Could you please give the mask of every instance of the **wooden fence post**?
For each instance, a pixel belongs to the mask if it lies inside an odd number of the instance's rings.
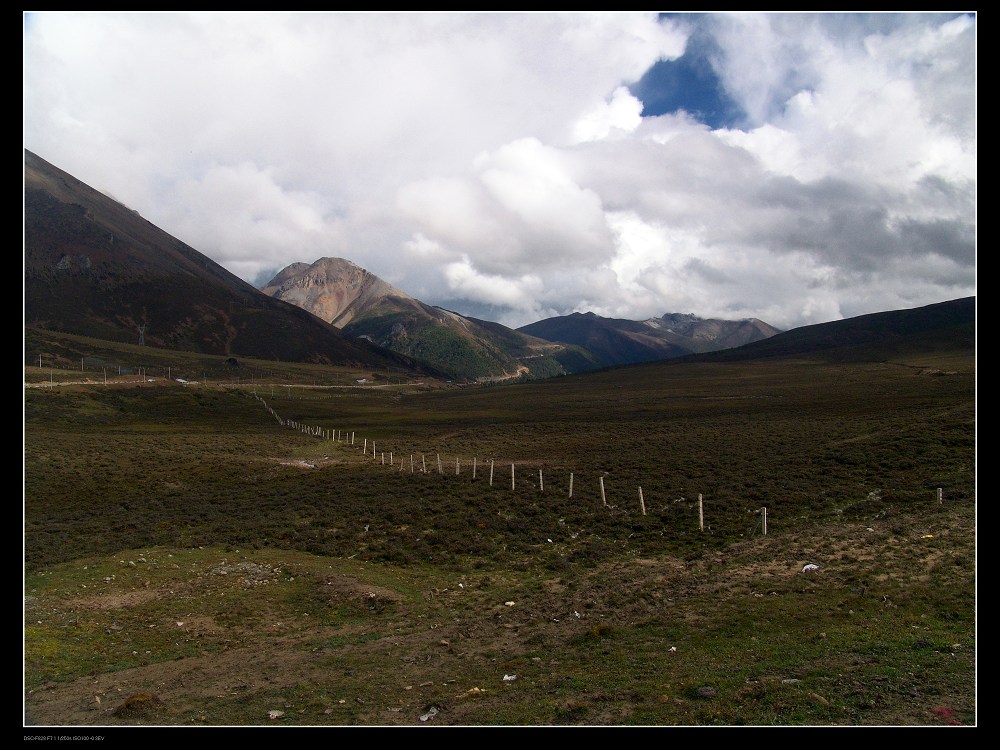
[[[476,478],[476,474],[477,460],[474,456],[472,474],[472,478],[474,479]]]
[[[939,504],[943,504],[943,488],[938,487],[940,488],[937,488],[937,497]]]
[[[456,457],[456,473],[455,471],[456,476],[458,476],[460,472],[460,467],[459,458]]]
[[[704,532],[704,524],[703,503],[703,499],[702,494],[699,494],[698,497],[699,525],[699,529]]]
[[[602,475],[599,479],[600,483],[600,488],[602,503],[603,507],[607,507],[604,484],[604,479]]]
[[[437,459],[439,474],[443,474],[443,470],[440,455],[441,454],[437,454]]]
[[[494,469],[494,460],[491,459],[490,472],[490,477],[489,484],[492,488],[493,485]]]
[[[422,454],[422,473],[427,473],[426,466],[426,459],[424,454]]]
[[[642,490],[641,485],[638,490],[641,512],[644,517],[646,514],[646,510],[644,502]]]
[[[767,534],[767,509],[765,506],[762,510],[762,521],[763,535],[766,536]]]
[[[515,488],[515,471],[514,464],[512,461],[511,468],[511,485],[513,491]]]
[[[539,486],[540,492],[544,492],[544,488],[543,473],[541,467],[539,470]]]
[[[573,473],[571,472],[569,476],[569,488],[568,497],[572,498],[573,488]]]

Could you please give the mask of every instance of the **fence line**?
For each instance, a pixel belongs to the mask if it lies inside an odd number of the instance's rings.
[[[253,392],[252,396],[262,403],[267,411],[280,425],[292,428],[309,435],[316,436],[329,441],[340,442],[342,431],[338,429],[325,429],[319,426],[312,426],[293,420],[284,419],[260,396]],[[700,532],[705,530],[703,494],[699,493],[697,503],[698,525]],[[608,504],[603,473],[599,477],[599,488],[602,507],[615,508]],[[644,517],[648,514],[642,487],[638,486],[640,512]],[[380,454],[382,465],[385,465],[385,452],[376,453],[375,440],[371,439],[372,457],[377,463]],[[763,535],[767,536],[767,508],[760,508]],[[574,472],[568,472],[568,497],[572,498],[574,490]],[[516,462],[511,462],[511,490],[516,492]],[[355,446],[356,430],[349,433],[344,432],[344,443]],[[544,480],[543,467],[538,467],[538,492],[544,492]],[[493,487],[495,459],[490,459],[489,487]],[[444,475],[441,453],[436,454],[439,475]],[[421,473],[427,474],[426,454],[421,454]],[[460,475],[461,456],[455,456],[455,475]],[[477,473],[478,457],[473,457],[472,479],[476,479]],[[414,454],[410,453],[410,474],[415,473]],[[367,455],[368,438],[363,438],[362,454]],[[937,501],[942,504],[942,489],[937,487]],[[389,451],[389,466],[394,466],[394,453]],[[402,457],[399,466],[399,473],[403,472],[403,462]]]

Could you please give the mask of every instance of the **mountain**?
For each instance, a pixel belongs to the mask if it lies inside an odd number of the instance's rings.
[[[940,352],[976,352],[976,297],[967,297],[915,308],[874,313],[841,320],[795,328],[735,349],[696,355],[686,358],[701,361],[734,361],[786,357],[814,358],[839,362],[886,361],[896,356]]]
[[[348,260],[337,258],[321,258],[311,265],[299,262],[286,267],[261,289],[263,293],[296,305],[309,311],[339,328],[343,328],[354,319],[377,308],[388,298],[392,301],[387,304],[424,311],[426,307],[385,281]]]
[[[132,210],[87,185],[25,149],[24,156],[24,325],[109,340],[204,353],[379,368],[400,368],[428,372],[426,366],[350,336],[296,306],[267,296],[186,244],[164,232]]]
[[[299,306],[346,332],[369,340],[392,351],[419,359],[458,378],[485,382],[516,379],[522,377],[542,377],[596,368],[591,356],[579,348],[543,340],[498,324],[467,317],[423,303],[350,261],[342,258],[322,258],[311,264],[294,263],[281,271],[261,289],[263,293]]]
[[[642,321],[604,318],[588,312],[550,318],[520,327],[518,331],[546,340],[580,346],[592,353],[601,366],[610,366],[676,358],[688,355],[737,347],[767,338],[779,332],[776,328],[754,318],[734,321],[701,318],[688,314],[673,313]]]

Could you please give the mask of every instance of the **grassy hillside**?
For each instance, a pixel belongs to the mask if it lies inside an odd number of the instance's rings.
[[[530,338],[498,324],[472,319],[468,329],[444,325],[435,319],[422,317],[412,311],[395,311],[383,314],[369,312],[359,316],[343,328],[353,336],[368,338],[389,350],[423,362],[455,379],[477,381],[523,379],[527,377],[542,378],[565,374],[567,370],[563,363],[575,364],[587,360],[587,355],[576,347],[538,342],[540,348],[532,348]]]
[[[388,380],[372,388],[274,365],[251,382],[70,384],[76,372],[54,369],[25,391],[25,676],[27,723],[237,725],[936,725],[975,723],[975,373],[972,353],[937,351],[872,363],[840,364],[797,360],[645,366],[510,386],[439,389]]]

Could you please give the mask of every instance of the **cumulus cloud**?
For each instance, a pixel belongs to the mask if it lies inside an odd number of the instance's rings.
[[[602,103],[599,107],[580,118],[574,126],[573,137],[574,142],[583,142],[605,139],[613,134],[623,137],[634,130],[641,124],[643,103],[631,94],[627,87],[620,86],[613,92],[609,101]]]
[[[485,274],[475,268],[467,256],[463,256],[461,260],[447,264],[444,272],[450,288],[455,294],[482,301],[490,305],[520,309],[531,309],[535,307],[544,283],[537,275],[528,273],[516,278]]]
[[[689,311],[707,317],[758,317],[782,328],[975,294],[976,272],[976,20],[969,14],[708,13],[659,17],[649,13],[490,12],[140,13],[50,11],[24,15],[24,147],[117,199],[250,282],[259,283],[289,263],[330,255],[346,257],[432,305],[492,311],[508,326],[581,310],[631,319]],[[739,113],[724,127],[714,127],[681,109],[643,116],[644,105],[631,86],[650,69],[695,54]]]
[[[230,166],[218,166],[207,169],[199,179],[177,181],[171,206],[183,210],[167,219],[179,233],[195,236],[217,248],[215,260],[239,275],[246,276],[255,274],[261,257],[269,257],[283,266],[298,261],[304,249],[311,255],[347,247],[338,218],[329,214],[321,195],[304,191],[290,190],[278,183],[270,170],[258,168],[254,163],[246,162]],[[193,212],[193,207],[207,204],[227,219],[204,227],[202,216]]]

